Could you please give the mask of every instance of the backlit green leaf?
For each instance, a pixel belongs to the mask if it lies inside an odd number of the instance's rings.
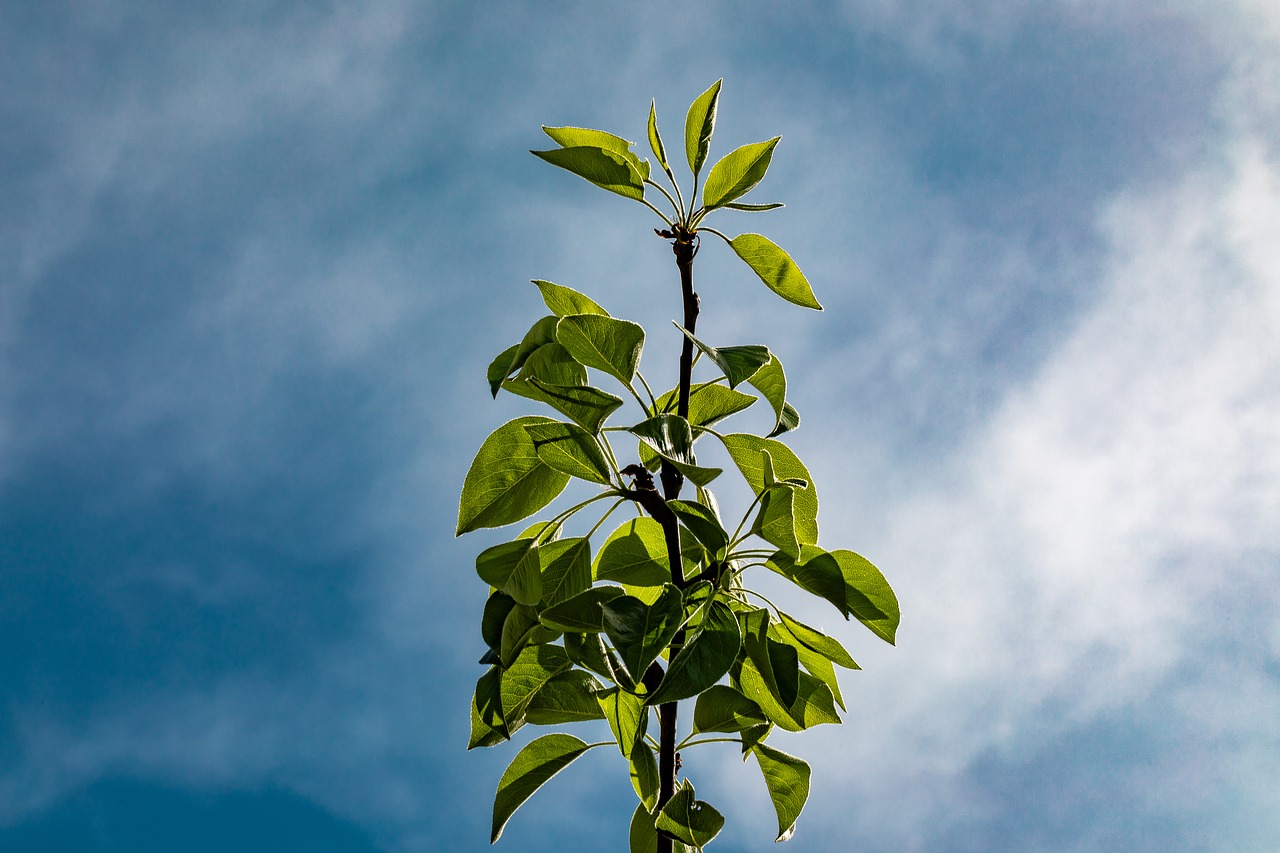
[[[841,722],[835,709],[834,698],[829,688],[818,679],[806,672],[798,672],[796,700],[788,706],[782,705],[769,687],[753,660],[749,658],[743,661],[738,676],[738,685],[744,695],[756,702],[769,720],[784,730],[794,732],[822,724],[837,724]]]
[[[536,645],[526,647],[519,655],[513,664],[502,672],[500,689],[502,712],[511,732],[515,731],[514,725],[518,722],[522,723],[525,711],[534,694],[558,674],[569,669],[571,663],[564,649],[553,645]]]
[[[742,146],[731,152],[715,164],[708,175],[703,192],[703,206],[708,210],[722,206],[744,195],[757,185],[766,174],[774,149],[780,137],[769,140]]]
[[[768,567],[807,591],[828,601],[847,619],[850,615],[846,593],[846,584],[840,567],[833,556],[815,546],[802,544],[800,560],[781,552],[775,553],[765,562]]]
[[[691,386],[689,398],[689,412],[688,421],[693,426],[709,426],[725,418],[749,407],[757,398],[717,383],[704,383]],[[675,412],[677,389],[672,389],[657,399],[659,412]],[[694,436],[695,442],[698,436],[695,430]]]
[[[655,826],[656,814],[642,802],[637,808],[633,815],[630,825],[629,834],[629,847],[630,853],[657,853],[658,843],[658,834]],[[673,853],[694,853],[694,848],[675,840],[672,845]]]
[[[564,638],[564,648],[568,657],[573,663],[607,679],[622,684],[630,690],[635,685],[617,657],[604,643],[598,633],[565,633]]]
[[[537,378],[533,378],[516,389],[519,380],[509,380],[504,387],[528,397],[548,404],[594,435],[599,433],[604,422],[612,412],[622,405],[622,400],[614,395],[586,385],[563,385],[544,382]]]
[[[686,116],[685,131],[685,140],[687,159],[691,170],[696,177],[706,160],[715,124],[719,92],[723,81],[718,79],[710,88],[703,93],[692,103]]]
[[[492,746],[508,739],[510,735],[504,722],[500,697],[501,669],[494,665],[477,682],[471,709],[471,728],[468,749]]]
[[[644,516],[624,523],[614,530],[599,550],[594,567],[594,577],[599,580],[610,580],[638,586],[657,586],[671,580],[671,575],[664,532],[661,525],[651,518]]]
[[[725,821],[722,815],[708,803],[695,799],[695,789],[686,778],[681,786],[659,812],[656,822],[657,829],[668,833],[683,842],[701,848],[713,840],[722,828]]]
[[[675,586],[666,583],[659,598],[650,606],[632,596],[620,596],[602,605],[605,630],[627,670],[637,680],[642,678],[646,669],[668,645],[683,621],[682,595]]]
[[[778,842],[786,841],[792,836],[797,821],[809,794],[811,770],[808,764],[800,759],[763,744],[757,744],[752,749],[761,770],[778,818]]]
[[[794,649],[772,640],[768,637],[769,615],[765,609],[753,609],[740,612],[738,616],[742,629],[742,645],[747,658],[744,664],[751,663],[760,675],[768,691],[782,707],[789,707],[796,701],[799,671],[798,658]],[[760,705],[762,700],[748,691],[747,695]],[[761,708],[767,709],[762,703]]]
[[[594,314],[564,316],[558,323],[556,333],[557,339],[577,361],[586,366],[602,370],[629,387],[640,359],[645,336],[642,327],[632,322]]]
[[[629,760],[631,782],[644,808],[651,809],[655,806],[660,792],[660,774],[658,765],[652,750],[646,742],[639,740],[633,748]]]
[[[512,420],[495,430],[483,443],[472,463],[465,478],[460,501],[456,535],[482,528],[503,526],[523,519],[546,506],[563,490],[569,479],[567,475],[548,466],[539,459],[535,448],[525,429],[529,424],[550,423],[549,419],[538,417],[523,417]]]
[[[760,345],[746,345],[718,348],[710,346],[701,341],[678,324],[673,324],[720,368],[732,388],[752,377],[772,356],[767,347]]]
[[[700,694],[695,705],[693,727],[693,732],[739,732],[766,723],[766,718],[758,705],[733,687],[725,685],[715,685]]]
[[[538,287],[548,308],[557,318],[575,314],[591,314],[608,315],[608,312],[587,296],[571,288],[542,280],[533,280],[532,283]]]
[[[769,451],[775,473],[781,479],[793,478],[806,481],[808,485],[795,491],[794,508],[797,537],[802,544],[816,543],[818,539],[818,495],[808,470],[794,453],[783,442],[747,434],[731,434],[724,437],[724,444],[734,462],[754,492],[759,495],[764,488],[762,451]]]
[[[757,370],[748,380],[749,384],[756,388],[769,403],[775,413],[775,428],[782,423],[786,401],[787,384],[784,370],[780,362],[772,352],[770,359]]]
[[[692,449],[693,437],[689,422],[684,418],[671,414],[660,414],[629,428],[630,432],[639,438],[662,458],[670,462],[689,480],[700,486],[705,486],[721,473],[723,469],[697,466]]]
[[[650,170],[647,162],[642,161],[630,148],[634,143],[604,131],[573,127],[544,127],[543,131],[563,148],[582,147],[592,147],[599,148],[624,156],[642,178],[648,178]]]
[[[778,203],[750,204],[746,203],[733,202],[724,205],[725,209],[730,209],[753,212],[760,212],[783,208],[784,204]]]
[[[509,613],[516,605],[515,600],[510,596],[500,591],[493,591],[486,602],[483,612],[481,626],[482,637],[486,645],[495,650],[500,648],[503,626]]]
[[[899,605],[895,594],[881,572],[862,556],[846,549],[829,552],[839,565],[846,584],[845,592],[849,611],[874,633],[890,644],[894,644],[900,617]]]
[[[592,434],[575,424],[557,423],[530,424],[526,429],[534,444],[539,459],[552,468],[575,477],[605,485],[610,485],[610,471],[608,462]]]
[[[539,690],[532,697],[525,710],[525,716],[529,723],[539,725],[555,725],[600,719],[604,716],[597,698],[598,694],[604,690],[603,685],[590,674],[582,670],[570,669],[555,675]]]
[[[853,670],[861,669],[858,664],[837,640],[805,624],[785,613],[780,613],[783,627],[800,642],[841,666]]]
[[[476,558],[477,575],[489,585],[506,593],[522,604],[533,605],[540,601],[542,594],[541,572],[535,539],[518,539],[511,542],[501,543],[484,550]]]
[[[606,585],[587,589],[572,597],[542,611],[539,616],[541,622],[544,626],[560,631],[582,633],[597,633],[603,630],[602,604],[623,594],[623,588]]]
[[[722,602],[713,600],[708,606],[697,630],[689,637],[670,663],[659,688],[645,700],[650,706],[696,696],[713,685],[729,671],[741,647],[741,631],[737,620],[731,609]]]
[[[565,734],[551,734],[539,738],[526,745],[516,756],[501,777],[495,797],[491,835],[491,843],[498,841],[507,822],[517,809],[544,784],[566,767],[589,748],[586,743],[575,737]]]
[[[503,665],[509,667],[516,661],[518,656],[529,643],[535,630],[541,628],[536,608],[518,603],[511,611],[504,622],[499,648],[500,659]]]
[[[761,499],[759,511],[753,523],[752,532],[756,534],[783,552],[793,556],[798,556],[800,552],[800,544],[797,538],[795,514],[795,489],[783,486],[769,489]]]
[[[637,743],[641,741],[646,731],[648,719],[648,711],[643,698],[615,687],[597,694],[596,699],[604,717],[607,721],[623,756],[629,757]]]
[[[665,149],[658,129],[656,115],[656,102],[651,100],[651,109],[648,121],[648,137],[651,149],[655,158],[664,171],[670,173],[670,168],[667,159]]]
[[[487,370],[487,377],[490,387],[492,396],[496,397],[504,382],[517,368],[514,364],[514,359],[521,346],[517,344],[506,349],[491,362]]]
[[[643,200],[643,177],[632,158],[617,152],[590,146],[581,146],[530,152],[548,162],[573,173],[602,188],[634,200]]]
[[[542,602],[548,605],[556,605],[568,600],[590,588],[592,581],[590,543],[586,537],[563,539],[543,544],[539,549],[542,579]]]
[[[709,551],[713,554],[728,544],[729,536],[711,509],[699,503],[680,500],[667,501],[668,506],[681,522],[698,540]]]
[[[809,283],[799,268],[787,253],[766,237],[758,234],[746,233],[733,238],[730,244],[739,257],[750,266],[767,286],[785,300],[804,307],[822,311],[822,307],[816,299]]]

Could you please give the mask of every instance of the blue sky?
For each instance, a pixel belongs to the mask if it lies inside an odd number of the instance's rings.
[[[808,851],[1275,851],[1280,838],[1280,300],[1280,13],[1264,0],[1148,4],[1132,0],[649,4],[382,2],[177,4],[78,1],[11,3],[0,17],[0,822],[0,850],[399,851],[486,849],[491,792],[514,748],[463,752],[484,592],[472,559],[499,531],[453,539],[457,494],[471,454],[489,431],[528,406],[486,394],[484,366],[541,314],[531,277],[573,285],[651,329],[645,369],[657,375],[676,348],[674,269],[646,211],[530,158],[544,123],[601,127],[641,141],[650,97],[672,138],[692,97],[725,78],[713,154],[781,133],[771,174],[755,194],[788,207],[725,227],[767,232],[798,259],[827,309],[821,315],[781,305],[715,243],[699,257],[700,331],[717,342],[768,342],[785,363],[804,423],[793,445],[819,477],[824,543],[867,554],[895,584],[905,614],[895,649],[797,600],[797,611],[841,636],[865,668],[846,680],[848,723],[780,742],[815,765],[815,790],[791,846]],[[520,812],[499,845],[522,850],[622,848],[633,795],[615,763],[591,753],[538,795],[555,813]],[[772,817],[760,780],[725,752],[687,762],[700,792],[729,815],[721,853],[769,849]]]

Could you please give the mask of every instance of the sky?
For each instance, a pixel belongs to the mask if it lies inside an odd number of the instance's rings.
[[[485,366],[544,312],[530,278],[570,285],[650,329],[643,369],[674,371],[678,280],[649,212],[530,157],[543,124],[599,127],[642,142],[651,97],[671,149],[691,99],[724,78],[713,154],[781,134],[771,170],[752,198],[788,205],[769,214],[723,214],[724,230],[766,232],[800,262],[826,311],[781,304],[716,240],[698,258],[702,336],[718,343],[767,343],[784,363],[803,424],[792,440],[822,493],[822,544],[866,554],[894,584],[903,612],[896,648],[781,589],[777,596],[843,641],[864,668],[845,677],[846,723],[776,740],[814,765],[814,789],[790,847],[803,851],[1270,853],[1280,845],[1280,149],[1280,8],[1268,0],[926,0],[766,3],[298,2],[16,2],[0,14],[0,849],[7,851],[479,851],[487,848],[492,793],[515,745],[465,752],[484,597],[473,556],[505,531],[453,536],[461,479],[483,436],[530,404],[486,393]],[[620,765],[599,751],[562,773],[511,821],[500,849],[623,849],[634,800]],[[731,853],[771,849],[774,819],[757,771],[714,747],[685,757],[686,773],[730,821],[711,849]]]

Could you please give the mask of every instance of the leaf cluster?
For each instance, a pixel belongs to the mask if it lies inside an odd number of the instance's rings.
[[[507,742],[522,726],[606,722],[613,739],[593,744],[562,732],[535,738],[519,751],[498,783],[491,837],[496,842],[510,817],[538,788],[592,747],[615,746],[639,800],[629,833],[632,851],[656,851],[660,834],[699,851],[719,833],[725,817],[700,799],[687,777],[665,803],[659,801],[658,744],[650,730],[659,705],[693,699],[692,731],[677,748],[731,741],[758,766],[777,813],[779,841],[790,837],[808,795],[811,771],[805,762],[765,742],[776,729],[793,732],[839,722],[844,703],[835,668],[859,668],[839,640],[783,611],[747,585],[748,573],[773,572],[893,644],[900,617],[896,597],[878,568],[852,550],[825,550],[818,545],[818,493],[809,469],[779,437],[799,426],[800,416],[787,397],[787,376],[776,354],[762,344],[715,346],[684,330],[711,378],[655,395],[639,369],[647,335],[639,325],[613,316],[591,298],[567,286],[536,280],[548,313],[492,361],[486,373],[492,395],[509,392],[541,404],[543,413],[513,419],[486,437],[464,478],[456,534],[514,524],[543,513],[575,478],[598,488],[592,497],[536,521],[512,539],[487,548],[476,557],[476,573],[491,588],[481,619],[484,671],[472,697],[469,749]],[[778,139],[741,146],[717,161],[699,183],[710,149],[720,88],[719,81],[693,102],[685,122],[685,151],[694,184],[687,204],[672,172],[651,104],[647,137],[658,166],[670,181],[670,192],[650,179],[652,169],[623,138],[601,131],[570,127],[543,128],[559,147],[534,154],[595,184],[654,209],[677,240],[705,230],[721,236],[768,286],[789,302],[820,309],[807,280],[787,254],[760,234],[724,235],[703,224],[708,213],[722,209],[757,211],[780,206],[739,201],[764,178]],[[698,462],[698,448],[708,440],[721,445],[753,500],[743,517],[727,522],[710,487],[725,471]],[[762,399],[770,414],[766,434],[726,431],[722,425]],[[664,497],[654,488],[652,474],[668,465],[695,487],[688,499]],[[595,534],[623,506],[631,512],[593,548]],[[568,536],[570,521],[584,512],[591,521],[586,535]],[[645,192],[657,189],[671,215],[652,204]],[[629,399],[640,416],[623,417]]]

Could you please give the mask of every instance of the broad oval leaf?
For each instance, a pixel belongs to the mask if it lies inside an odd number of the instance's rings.
[[[526,722],[537,725],[555,725],[603,719],[604,715],[596,696],[604,690],[604,686],[589,673],[582,670],[572,669],[557,674],[535,693],[525,709]]]
[[[527,425],[553,422],[543,417],[521,417],[508,422],[493,432],[483,443],[472,463],[465,478],[460,501],[456,535],[482,528],[502,526],[516,522],[540,510],[556,498],[568,483],[569,476],[548,466],[539,459],[532,440],[526,432]]]
[[[655,806],[660,792],[660,774],[658,765],[652,750],[646,742],[638,740],[629,758],[631,783],[644,808],[651,809]]]
[[[696,799],[695,789],[686,778],[681,786],[659,812],[656,822],[656,829],[669,833],[677,839],[700,849],[714,839],[724,825],[724,817],[708,803]]]
[[[496,398],[504,382],[518,367],[514,363],[515,357],[520,349],[520,344],[515,344],[500,353],[490,364],[487,370],[487,379],[489,383],[492,396]]]
[[[667,501],[667,505],[682,523],[707,550],[713,554],[728,545],[729,536],[712,510],[700,503],[680,500]]]
[[[523,724],[525,710],[536,693],[555,676],[569,669],[572,664],[563,648],[553,645],[536,645],[525,648],[511,665],[502,671],[500,690],[502,712],[512,734],[519,724]]]
[[[635,809],[629,828],[629,847],[630,853],[657,853],[659,837],[655,826],[656,818],[656,813],[652,811],[652,806],[648,806],[643,802]],[[673,841],[672,846],[673,853],[693,853],[695,849],[679,841]]]
[[[762,450],[769,453],[775,473],[779,479],[797,479],[807,481],[807,486],[795,490],[794,507],[797,538],[804,544],[815,544],[818,539],[818,495],[808,470],[790,448],[781,442],[748,434],[730,434],[723,437],[726,449],[752,489],[758,496],[765,487]]]
[[[543,126],[543,131],[563,148],[582,147],[591,147],[600,148],[620,155],[627,160],[643,179],[648,178],[650,171],[648,163],[641,160],[630,148],[634,143],[608,132],[586,128],[570,127],[551,127]]]
[[[511,611],[504,622],[499,648],[499,659],[503,666],[510,667],[534,638],[534,633],[552,634],[539,623],[537,612],[534,607],[518,603]]]
[[[637,201],[643,199],[643,176],[630,157],[618,152],[591,146],[579,146],[541,151],[530,151],[536,156],[552,164],[575,174],[604,189]]]
[[[587,385],[575,384],[569,385],[549,383],[535,377],[522,384],[517,380],[509,380],[504,387],[522,395],[548,404],[593,434],[597,434],[610,414],[622,405],[623,401],[619,397]]]
[[[714,600],[708,605],[699,628],[683,645],[670,663],[662,681],[656,691],[645,699],[647,704],[654,705],[689,698],[700,694],[712,686],[729,671],[741,647],[741,631],[737,620],[731,609],[721,601]]]
[[[544,626],[559,631],[577,633],[597,633],[603,630],[602,604],[625,593],[621,587],[606,585],[587,589],[553,606],[548,607],[539,614],[539,619]]]
[[[517,809],[543,785],[590,748],[584,741],[566,734],[551,734],[536,739],[525,746],[516,756],[501,777],[495,798],[491,834],[491,843],[498,841],[507,822]]]
[[[710,426],[723,419],[746,409],[756,401],[756,397],[726,387],[718,383],[701,383],[691,387],[689,397],[689,411],[688,420],[691,426]],[[678,389],[672,389],[657,399],[658,412],[671,412],[676,408]],[[694,441],[699,437],[695,431]]]
[[[801,643],[817,652],[836,664],[852,670],[858,670],[860,667],[839,641],[805,624],[785,613],[779,612],[783,627],[787,631]]]
[[[834,697],[829,688],[818,679],[806,672],[797,672],[797,698],[788,706],[782,705],[769,687],[752,659],[743,660],[738,677],[738,685],[745,696],[753,700],[772,723],[787,731],[796,732],[822,724],[839,724],[841,721],[835,709]]]
[[[804,307],[822,311],[822,306],[816,299],[809,283],[797,265],[785,251],[763,235],[748,233],[733,238],[729,243],[737,255],[751,267],[766,285],[785,300]]]
[[[708,210],[722,206],[744,195],[757,185],[765,177],[774,149],[781,137],[775,137],[769,140],[742,146],[731,152],[715,164],[708,175],[703,192],[703,206]]]
[[[533,284],[538,287],[549,310],[558,318],[574,314],[597,314],[607,316],[608,312],[587,296],[571,288],[542,280],[532,280]]]
[[[493,665],[477,682],[471,709],[471,730],[467,749],[492,746],[510,738],[510,734],[503,717],[500,695],[501,669]]]
[[[699,695],[694,708],[693,732],[740,732],[768,723],[767,719],[758,705],[733,687],[725,685],[714,685]]]
[[[770,489],[762,496],[759,509],[753,523],[752,532],[790,556],[798,557],[800,553],[800,544],[796,532],[795,507],[795,489],[783,486]]]
[[[585,537],[575,537],[545,543],[539,547],[539,560],[541,568],[542,604],[556,605],[568,600],[589,589],[592,582],[590,541]]]
[[[478,576],[491,586],[508,594],[517,602],[527,605],[537,604],[542,597],[541,573],[536,540],[523,538],[492,546],[481,552],[476,559],[476,568]]]
[[[636,681],[642,678],[647,668],[668,645],[683,621],[683,598],[679,589],[670,584],[665,584],[659,597],[651,606],[632,596],[626,595],[615,598],[602,605],[605,630],[627,670]]]
[[[607,720],[621,753],[625,757],[629,757],[638,743],[643,746],[643,738],[647,729],[648,711],[643,698],[615,687],[598,694],[596,698],[603,717]]]
[[[685,141],[688,164],[696,178],[706,160],[715,125],[718,101],[722,80],[717,80],[714,84],[694,100],[687,113],[685,127]]]
[[[532,441],[539,459],[552,468],[575,477],[604,485],[611,484],[609,464],[593,435],[575,424],[553,423],[530,424],[526,429]]]
[[[841,569],[834,557],[816,546],[803,544],[799,560],[780,551],[771,556],[765,563],[768,567],[807,591],[828,601],[840,611],[841,615],[848,619],[850,612],[847,602],[846,585]]]
[[[896,633],[900,620],[899,605],[895,594],[881,572],[862,556],[847,550],[838,550],[829,553],[838,563],[846,584],[845,594],[849,611],[873,632],[891,645],[895,643]]]
[[[661,525],[647,515],[624,523],[612,532],[598,552],[593,571],[596,580],[610,580],[636,586],[658,586],[671,580],[671,575],[664,532]]]
[[[757,370],[747,381],[761,393],[769,403],[775,413],[775,433],[782,424],[785,411],[787,383],[784,369],[775,354],[770,353],[770,359]]]
[[[492,593],[487,600],[483,612],[481,626],[482,637],[486,645],[495,650],[500,648],[503,626],[509,613],[516,605],[515,599],[499,590]]]
[[[568,315],[560,319],[556,331],[556,338],[580,364],[602,370],[629,387],[640,359],[645,337],[643,328],[629,321],[593,314]]]
[[[811,768],[803,760],[763,744],[757,744],[751,748],[761,770],[778,818],[778,835],[775,841],[780,842],[788,840],[794,832],[796,823],[806,803],[810,786]]]
[[[697,465],[692,449],[693,437],[691,426],[685,418],[671,414],[659,414],[629,428],[629,432],[639,438],[660,457],[669,462],[689,480],[702,488],[722,473],[722,469]]]

